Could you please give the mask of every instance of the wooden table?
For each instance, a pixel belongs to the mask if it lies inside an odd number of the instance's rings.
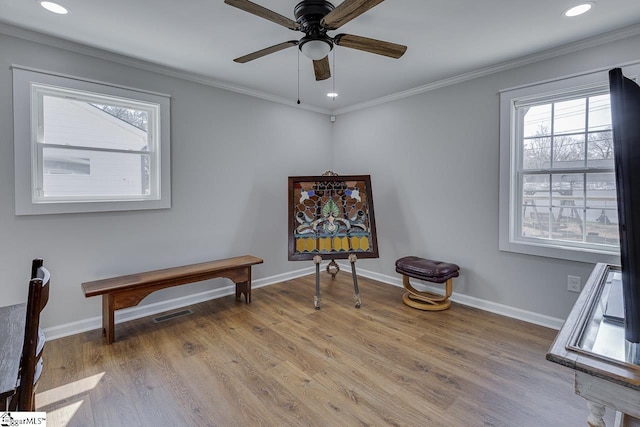
[[[4,407],[4,411],[8,409],[7,405],[10,397],[15,393],[18,379],[18,374],[24,338],[24,332],[26,317],[26,303],[0,307],[0,401]]]
[[[81,283],[86,297],[102,295],[102,312],[103,334],[110,345],[114,340],[114,322],[115,310],[131,307],[136,305],[144,298],[152,292],[169,287],[216,278],[228,278],[236,284],[236,299],[244,294],[246,303],[251,302],[251,266],[263,263],[262,259],[249,255],[245,255],[226,259],[164,269],[94,281]]]
[[[640,415],[640,365],[626,362],[624,352],[624,331],[620,332],[603,320],[603,309],[608,301],[608,290],[612,283],[611,275],[620,271],[619,267],[598,263],[593,271],[565,323],[559,332],[547,355],[548,360],[570,368],[574,370],[574,385],[576,393],[586,399],[589,411],[587,422],[591,427],[605,427],[604,416],[606,407],[612,408],[619,412],[616,418],[617,426],[637,426]],[[601,337],[607,340],[605,345],[597,346],[599,335],[602,331],[608,333],[609,337]],[[621,347],[620,351],[613,351],[614,347]]]

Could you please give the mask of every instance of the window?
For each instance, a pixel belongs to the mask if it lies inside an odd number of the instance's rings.
[[[170,204],[169,100],[167,96],[14,67],[14,105],[16,184],[16,214],[35,214],[169,208]]]
[[[618,262],[619,238],[608,79],[607,71],[602,71],[565,79],[503,91],[501,95],[501,163],[500,194],[500,250],[588,262]]]

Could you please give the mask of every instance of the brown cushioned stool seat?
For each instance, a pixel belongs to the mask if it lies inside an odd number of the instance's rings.
[[[452,293],[453,278],[459,276],[459,266],[455,264],[444,262],[426,259],[414,256],[408,256],[396,260],[396,271],[403,276],[403,284],[407,292],[403,296],[403,302],[411,307],[423,310],[435,311],[444,310],[450,307],[450,303],[449,298]],[[440,295],[429,292],[421,291],[416,290],[410,283],[410,278],[413,278],[438,283],[445,283],[445,295]]]

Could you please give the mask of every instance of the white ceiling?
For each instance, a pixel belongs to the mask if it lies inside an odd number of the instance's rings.
[[[631,26],[635,29],[640,22],[640,0],[597,0],[594,8],[583,16],[571,19],[563,16],[562,12],[580,0],[387,0],[330,34],[347,33],[408,45],[407,53],[398,60],[337,46],[334,63],[330,54],[335,80],[314,81],[311,61],[300,54],[300,101],[307,107],[324,111],[340,111],[387,96],[502,63]],[[290,48],[244,64],[233,63],[234,58],[281,42],[300,38],[302,34],[227,5],[221,0],[58,0],[71,11],[68,15],[55,15],[41,8],[37,0],[0,0],[0,22],[177,69],[223,86],[229,86],[294,103],[297,99],[298,55],[296,48]],[[296,0],[252,0],[263,6],[292,19]],[[334,85],[340,95],[335,101],[325,97]],[[332,2],[337,6],[342,0]]]

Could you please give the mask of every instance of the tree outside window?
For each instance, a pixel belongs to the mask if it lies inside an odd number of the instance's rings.
[[[521,138],[521,167],[519,171],[521,210],[519,233],[522,238],[581,243],[591,245],[617,248],[619,244],[617,209],[609,96],[606,92],[591,95],[519,107]]]

